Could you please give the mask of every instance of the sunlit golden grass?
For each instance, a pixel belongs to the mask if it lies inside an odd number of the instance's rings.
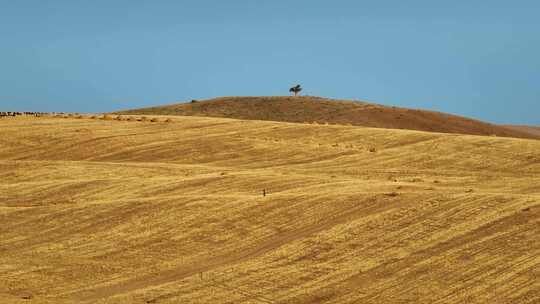
[[[484,136],[471,136],[331,125],[301,124],[190,117],[166,117],[171,123],[138,122],[126,121],[52,118],[17,118],[0,120],[0,303],[539,303],[540,295],[540,141]]]

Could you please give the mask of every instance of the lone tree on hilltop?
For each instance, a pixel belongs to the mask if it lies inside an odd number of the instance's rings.
[[[292,92],[296,97],[300,92],[301,91],[302,91],[301,85],[297,85],[295,86],[290,88],[289,91],[290,92]]]

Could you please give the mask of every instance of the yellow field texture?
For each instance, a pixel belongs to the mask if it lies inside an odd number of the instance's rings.
[[[532,303],[540,303],[540,141],[329,125],[301,124],[192,117],[158,118],[158,122],[62,118],[23,118],[0,119],[0,303]]]

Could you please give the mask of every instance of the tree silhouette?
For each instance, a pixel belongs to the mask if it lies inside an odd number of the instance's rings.
[[[290,88],[289,91],[290,92],[294,94],[294,96],[297,96],[300,92],[302,89],[300,85],[296,85],[296,86]]]

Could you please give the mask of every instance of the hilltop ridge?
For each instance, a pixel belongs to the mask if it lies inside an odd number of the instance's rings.
[[[451,114],[425,110],[394,107],[359,101],[338,100],[318,97],[306,96],[293,97],[289,96],[271,96],[267,97],[223,97],[185,103],[181,103],[115,112],[117,114],[160,115],[198,116],[286,122],[349,125],[380,128],[401,129],[446,133],[454,133],[476,135],[490,135],[506,137],[527,138],[534,138],[539,139],[540,135],[515,128],[511,128]]]

